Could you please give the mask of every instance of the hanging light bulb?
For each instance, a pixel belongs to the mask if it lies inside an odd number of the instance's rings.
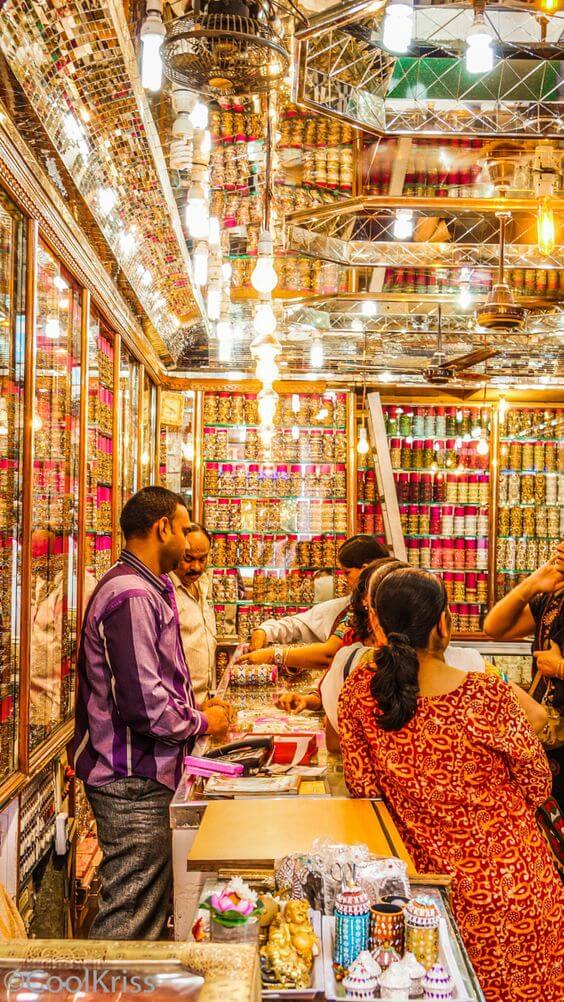
[[[310,352],[310,363],[312,370],[318,370],[323,367],[324,359],[324,351],[322,339],[316,336],[311,345]]]
[[[366,317],[372,317],[376,315],[377,311],[377,305],[374,301],[368,300],[364,300],[361,304],[361,310],[362,314]]]
[[[259,430],[259,436],[262,444],[266,451],[270,451],[273,441],[275,433],[275,428],[271,425],[267,426],[262,426]]]
[[[549,201],[546,197],[539,205],[537,217],[537,232],[538,248],[541,253],[545,255],[549,255],[553,252],[556,242],[554,214]]]
[[[479,455],[484,456],[488,454],[489,450],[489,444],[486,438],[481,437],[477,443],[476,450]]]
[[[394,238],[400,240],[408,240],[413,234],[413,214],[412,210],[406,209],[397,209],[393,229]]]
[[[199,241],[196,245],[193,255],[193,276],[195,284],[199,286],[204,286],[207,284],[208,276],[209,247],[207,241]]]
[[[260,235],[258,245],[258,259],[251,276],[251,282],[256,291],[262,294],[267,294],[272,292],[276,286],[278,281],[278,277],[273,264],[273,243],[271,234],[267,229],[263,229]]]
[[[194,129],[197,130],[206,130],[209,122],[209,111],[207,105],[198,100],[194,106],[190,114],[190,120]]]
[[[358,317],[354,317],[351,321],[350,328],[352,332],[359,333],[364,333],[364,326],[362,320]]]
[[[358,438],[356,447],[358,455],[365,455],[369,452],[370,446],[368,440],[366,427],[363,425],[359,427],[358,434]]]
[[[228,363],[231,361],[232,353],[232,348],[233,344],[232,340],[225,339],[219,341],[218,350],[218,361],[221,363]]]
[[[116,192],[110,187],[100,187],[98,194],[98,201],[100,212],[106,217],[113,209],[117,200]]]
[[[206,239],[209,232],[209,209],[203,186],[200,182],[194,182],[190,188],[186,208],[186,223],[188,230],[190,236],[195,239]]]
[[[219,320],[221,314],[222,294],[221,286],[217,286],[217,284],[209,282],[207,293],[207,301],[206,305],[208,318],[211,321],[215,321]]]
[[[161,49],[166,33],[162,18],[163,5],[162,0],[147,0],[146,11],[146,17],[141,29],[141,39],[143,47],[142,60],[142,84],[144,88],[154,92],[159,91],[162,83],[162,66]]]
[[[406,53],[409,49],[413,34],[413,6],[411,0],[389,0],[386,9],[383,28],[382,44],[385,48],[394,53]]]
[[[271,389],[273,384],[279,377],[279,369],[274,357],[270,359],[258,359],[256,367],[256,377],[262,384],[265,389]]]
[[[272,335],[275,333],[277,324],[275,315],[270,300],[260,302],[256,307],[253,319],[253,328],[257,335]]]
[[[229,284],[231,281],[232,271],[232,267],[231,262],[227,261],[222,264],[222,275],[224,282]]]
[[[467,72],[471,74],[488,73],[494,68],[494,53],[492,48],[493,32],[491,28],[486,22],[483,13],[475,13],[474,21],[467,35],[467,44],[465,65]]]
[[[300,435],[300,430],[298,425],[294,424],[291,429],[291,433],[293,441],[299,441]]]
[[[261,425],[268,427],[273,425],[278,399],[278,394],[272,389],[264,389],[259,392],[257,398],[259,417]]]
[[[550,15],[557,12],[559,8],[559,4],[560,0],[540,0],[540,7],[543,13]]]
[[[469,275],[469,270],[464,268],[461,271],[460,277],[458,302],[461,309],[465,310],[469,309],[472,304],[472,295],[470,290]]]

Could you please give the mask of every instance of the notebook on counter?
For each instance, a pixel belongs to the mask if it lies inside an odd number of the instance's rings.
[[[267,797],[291,795],[298,794],[302,777],[293,775],[285,775],[283,776],[243,776],[239,777],[211,776],[207,781],[205,787],[205,796],[215,798],[226,797],[230,798]]]

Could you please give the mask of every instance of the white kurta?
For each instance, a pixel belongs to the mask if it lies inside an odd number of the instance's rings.
[[[260,624],[260,629],[264,630],[268,644],[291,644],[324,642],[329,639],[333,626],[339,615],[350,603],[350,594],[334,599],[319,603],[302,613],[276,620],[268,620]]]
[[[173,571],[170,576],[174,584],[176,601],[178,609],[181,635],[184,651],[192,682],[197,704],[201,704],[215,688],[215,660],[217,643],[216,636],[216,623],[214,611],[209,601],[210,585],[208,575],[204,574],[196,581],[197,598],[188,591]]]

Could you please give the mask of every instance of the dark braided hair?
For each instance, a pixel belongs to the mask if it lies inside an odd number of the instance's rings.
[[[351,616],[351,625],[357,638],[363,642],[371,637],[371,629],[369,621],[369,614],[366,602],[369,587],[373,574],[381,568],[390,564],[394,566],[396,562],[390,557],[382,557],[371,562],[362,570],[352,591],[350,604]]]
[[[425,649],[430,635],[447,606],[447,597],[442,581],[431,573],[419,570],[402,568],[389,573],[380,584],[375,597],[375,610],[382,628],[387,638],[387,645],[376,650],[374,658],[376,666],[371,682],[371,693],[380,711],[376,719],[379,726],[386,731],[399,730],[413,718],[417,708],[419,665],[416,651]]]

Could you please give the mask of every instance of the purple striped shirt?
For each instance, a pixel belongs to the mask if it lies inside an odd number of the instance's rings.
[[[192,685],[181,642],[173,585],[168,576],[158,577],[129,551],[124,550],[119,560],[99,582],[88,605],[82,630],[78,664],[78,684],[75,738],[75,769],[78,777],[92,786],[102,786],[117,779],[133,776],[154,779],[173,790],[180,780],[184,754],[196,735],[206,731],[206,716],[196,709]]]

